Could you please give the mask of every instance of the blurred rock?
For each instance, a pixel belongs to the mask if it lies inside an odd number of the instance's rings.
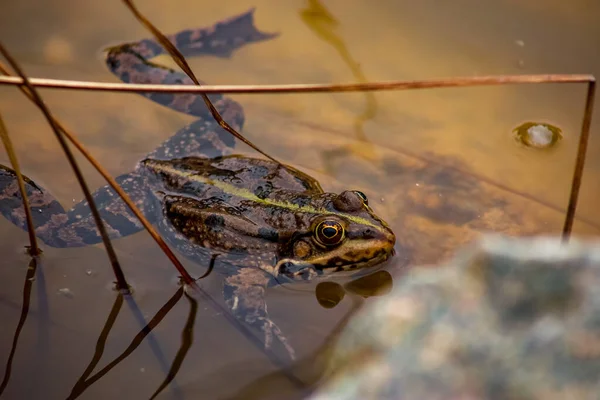
[[[563,246],[558,238],[521,239],[492,236],[483,239],[457,255],[452,261],[438,268],[414,269],[398,280],[390,294],[369,304],[356,315],[341,336],[330,362],[328,376],[313,399],[537,399],[598,399],[600,392],[600,244],[574,241]]]

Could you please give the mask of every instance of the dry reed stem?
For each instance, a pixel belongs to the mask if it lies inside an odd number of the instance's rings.
[[[71,132],[55,118],[51,118],[67,137],[107,181],[130,207],[162,249],[176,266],[181,264],[176,257],[137,208],[128,196],[110,175],[93,157],[81,143],[77,140],[75,135]],[[187,287],[194,290],[193,294],[200,295],[201,298],[209,302],[210,306],[225,316],[226,320],[230,323],[258,348],[260,351],[264,352],[267,356],[275,365],[281,366],[284,364],[271,352],[264,349],[252,333],[243,325],[223,309],[221,305],[213,299],[210,295],[197,285],[196,281],[187,272],[182,265],[181,270],[178,268]],[[35,104],[35,100],[28,87],[21,85],[21,89]],[[214,259],[213,259],[206,273],[198,279],[202,279],[210,273],[214,266]],[[7,69],[0,61],[0,73],[9,74]],[[186,274],[189,280],[190,281],[186,281]]]
[[[84,156],[104,178],[108,183],[117,193],[139,220],[150,235],[173,264],[181,275],[187,285],[193,285],[194,280],[186,270],[185,268],[161,237],[144,216],[131,199],[110,174],[91,154],[77,138],[75,134],[69,130],[57,119],[53,118],[56,125],[67,138]],[[29,97],[29,99],[35,102],[32,95],[25,87],[21,86],[23,93]],[[6,75],[10,75],[7,69],[0,61],[0,72]]]
[[[596,84],[595,80],[591,80],[588,84],[586,100],[580,137],[570,192],[568,205],[564,223],[562,236],[563,242],[568,242],[571,233],[576,212],[577,203],[583,174],[590,132],[596,89]]]
[[[115,83],[65,80],[40,78],[31,78],[30,83],[34,86],[42,88],[95,91],[126,92],[183,93],[208,94],[212,93],[235,94],[283,94],[306,93],[328,93],[374,91],[404,90],[498,85],[511,84],[568,83],[587,83],[595,81],[595,76],[588,74],[539,74],[535,75],[507,75],[445,78],[407,81],[402,80],[366,83],[310,84],[241,85],[207,85],[197,86],[189,85]],[[0,85],[23,85],[22,79],[15,77],[6,77],[0,77]]]
[[[563,240],[567,241],[572,231],[576,210],[589,139],[596,85],[595,77],[590,74],[540,74],[536,75],[509,75],[449,78],[424,80],[375,82],[371,83],[314,84],[252,85],[205,85],[201,86],[179,85],[107,83],[83,81],[76,81],[35,78],[31,79],[32,84],[39,87],[55,89],[120,92],[188,93],[275,94],[352,92],[444,88],[503,85],[508,84],[571,83],[587,83],[588,87],[586,99],[586,103],[569,197],[569,201],[562,232]],[[0,77],[0,85],[23,85],[23,80],[18,77]]]
[[[90,208],[108,255],[116,280],[118,290],[124,293],[129,293],[130,289],[128,285],[111,242],[107,234],[106,230],[88,187],[75,159],[60,131],[54,122],[54,118],[34,87],[30,85],[27,77],[16,61],[3,45],[0,42],[0,52],[5,58],[11,66],[14,71],[23,79],[23,83],[27,88],[32,98],[41,110],[50,125],[70,164],[83,191]]]
[[[151,32],[156,39],[170,55],[173,60],[194,83],[197,86],[202,86],[189,66],[185,58],[181,53],[160,30],[159,30],[143,15],[138,10],[131,0],[122,0],[125,4],[134,15],[137,20],[147,29]],[[255,145],[232,127],[223,119],[206,94],[200,93],[202,98],[213,117],[221,127],[240,140],[261,154],[274,162],[281,165],[286,168],[274,158]]]
[[[37,243],[37,239],[35,235],[35,229],[28,198],[24,183],[24,179],[19,166],[18,159],[2,117],[0,116],[0,135],[13,169],[17,177],[18,186],[22,199],[26,217],[30,247],[27,252],[33,256],[38,256],[41,252]]]

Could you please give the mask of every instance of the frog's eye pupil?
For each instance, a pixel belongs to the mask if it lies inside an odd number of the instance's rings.
[[[332,246],[341,243],[345,236],[344,229],[340,223],[336,221],[321,221],[317,226],[315,230],[315,238],[317,242],[323,245],[328,246]]]
[[[337,229],[332,227],[324,227],[322,231],[323,235],[328,238],[331,238],[335,236],[337,232]]]
[[[353,191],[363,200],[364,204],[368,205],[368,199],[366,195],[362,192],[357,190]]]

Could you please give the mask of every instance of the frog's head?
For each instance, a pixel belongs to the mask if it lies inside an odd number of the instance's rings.
[[[392,255],[396,237],[387,224],[372,211],[364,194],[358,191],[345,191],[338,195],[324,194],[323,212],[314,214],[307,220],[306,230],[291,239],[287,256],[279,260],[274,271],[277,276],[295,280],[309,280],[318,277],[346,272],[352,274],[361,269],[371,267],[381,263]]]

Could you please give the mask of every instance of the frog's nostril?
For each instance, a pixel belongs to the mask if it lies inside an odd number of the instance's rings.
[[[279,274],[286,274],[286,275],[290,273],[290,266],[293,264],[290,262],[284,262],[286,263],[282,263],[279,267],[279,271],[278,269]]]
[[[295,263],[291,261],[287,261],[282,263],[281,263],[278,270],[278,273],[281,274],[289,276],[297,275],[298,273],[302,271],[303,267],[301,264]]]

